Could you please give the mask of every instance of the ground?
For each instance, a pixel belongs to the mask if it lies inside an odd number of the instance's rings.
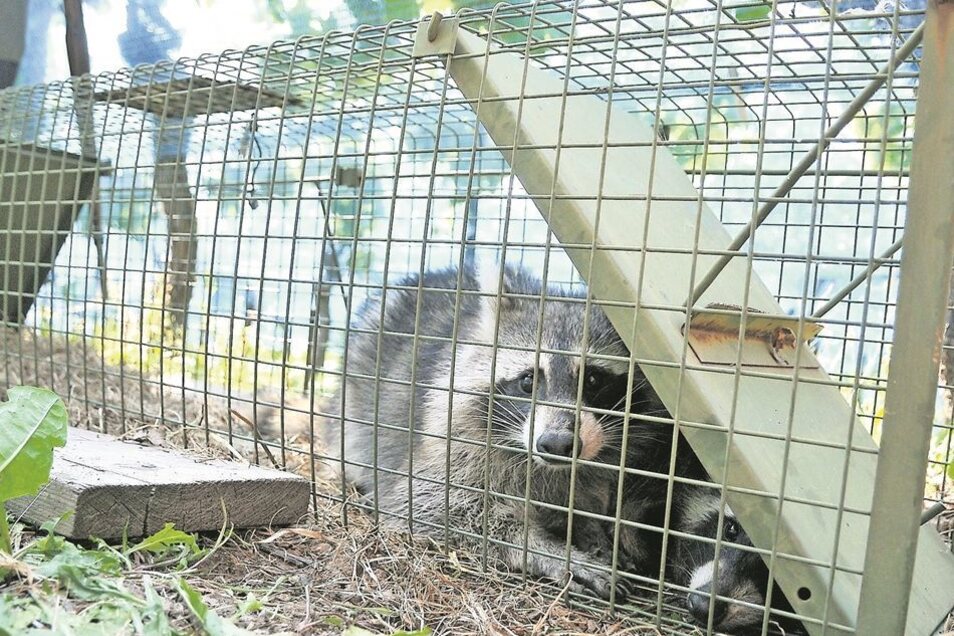
[[[667,634],[623,611],[617,614],[571,607],[556,586],[537,582],[521,585],[517,577],[481,568],[477,555],[441,552],[434,544],[396,532],[375,530],[366,515],[354,512],[345,526],[337,503],[321,503],[314,517],[292,528],[247,530],[198,537],[198,553],[175,549],[165,552],[130,551],[130,547],[116,546],[129,560],[118,574],[86,570],[68,575],[62,568],[53,576],[47,566],[66,552],[47,547],[30,550],[44,535],[25,528],[15,530],[15,543],[21,549],[19,562],[0,590],[0,610],[4,609],[3,599],[28,599],[31,616],[10,628],[10,607],[0,619],[0,634],[29,627],[49,627],[53,633],[122,633],[134,629],[130,613],[148,624],[148,608],[127,603],[116,594],[115,586],[136,599],[148,599],[147,588],[156,592],[171,629],[179,633],[233,634],[211,628],[185,601],[180,580],[199,593],[206,608],[239,627],[260,634],[426,634],[430,631],[451,634]],[[89,590],[93,578],[100,578],[115,587]],[[82,553],[100,555],[104,548],[86,544]],[[77,568],[88,568],[89,559],[73,558]],[[105,611],[111,603],[121,609]],[[102,630],[86,631],[101,623]]]
[[[101,626],[94,633],[112,634],[133,628],[135,619],[149,618],[149,590],[154,590],[169,621],[168,629],[181,633],[227,634],[198,617],[179,581],[198,592],[206,608],[240,628],[263,634],[385,634],[425,632],[464,634],[667,634],[628,610],[616,612],[579,607],[556,585],[526,580],[483,566],[478,555],[444,552],[426,539],[373,528],[369,516],[352,510],[345,525],[340,504],[330,498],[335,486],[317,479],[313,511],[295,527],[239,530],[197,538],[198,553],[127,551],[131,547],[102,548],[90,543],[81,547],[87,557],[119,555],[119,565],[107,574],[99,561],[78,576],[86,579],[107,578],[122,589],[86,590],[76,587],[76,571],[62,568],[50,576],[49,562],[64,558],[41,541],[44,533],[20,526],[14,532],[21,559],[14,566],[0,562],[11,573],[0,587],[0,615],[18,610],[25,626],[52,627],[53,633],[85,635],[92,624]],[[52,388],[66,401],[72,425],[114,434],[135,442],[182,449],[202,455],[279,464],[311,478],[314,465],[307,454],[308,418],[297,412],[278,414],[277,410],[170,386],[175,376],[165,375],[163,387],[139,373],[136,365],[117,368],[105,363],[101,352],[87,344],[7,329],[5,342],[0,339],[0,385],[30,384]],[[118,596],[131,596],[133,619],[106,611]],[[268,446],[283,425],[286,447]],[[667,600],[665,616],[678,617]],[[28,598],[29,606],[15,603]],[[647,601],[654,612],[654,597]]]

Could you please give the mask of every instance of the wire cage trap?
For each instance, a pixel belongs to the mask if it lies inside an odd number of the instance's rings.
[[[707,632],[862,633],[880,617],[868,597],[911,603],[886,633],[931,633],[954,605],[954,559],[933,523],[918,530],[902,509],[889,516],[876,509],[922,486],[920,436],[930,447],[924,504],[951,501],[953,427],[948,372],[915,385],[914,370],[930,356],[905,355],[911,377],[888,387],[889,354],[938,332],[930,323],[904,323],[899,294],[902,244],[929,265],[951,253],[926,241],[951,215],[939,205],[933,231],[910,222],[908,207],[930,208],[946,190],[917,189],[950,152],[914,137],[915,104],[930,130],[944,130],[945,66],[944,7],[895,3],[578,1],[507,5],[414,24],[394,23],[0,93],[0,213],[6,217],[3,368],[6,381],[42,382],[61,392],[91,427],[117,432],[156,419],[208,444],[217,438],[314,479],[316,495],[453,545],[463,543],[527,576],[569,580],[580,599],[682,634],[692,622]],[[880,570],[865,553],[904,532],[913,537],[895,557],[913,565],[913,580]],[[915,271],[925,307],[946,301],[949,267]],[[883,433],[909,435],[908,461],[877,459]],[[927,393],[932,413],[892,410],[893,401]]]

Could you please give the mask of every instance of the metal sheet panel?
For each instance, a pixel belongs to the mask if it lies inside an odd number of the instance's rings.
[[[31,307],[72,227],[74,219],[83,204],[89,201],[98,165],[95,161],[69,153],[23,145],[0,144],[0,311],[5,322],[21,322]]]

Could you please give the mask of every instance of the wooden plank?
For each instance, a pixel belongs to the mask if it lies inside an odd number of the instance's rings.
[[[57,524],[56,531],[72,538],[121,538],[125,530],[130,537],[147,535],[161,529],[167,521],[188,532],[219,530],[228,515],[228,523],[236,527],[292,524],[307,512],[311,486],[306,479],[286,472],[233,462],[192,457],[185,453],[123,441],[111,436],[70,427],[67,445],[55,451],[50,484],[36,497],[23,497],[9,502],[8,508],[14,516],[36,525],[55,519],[70,511],[75,512]]]

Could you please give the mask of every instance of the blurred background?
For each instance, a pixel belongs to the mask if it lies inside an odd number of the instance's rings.
[[[88,43],[91,72],[95,73],[186,56],[190,57],[332,30],[350,30],[361,24],[381,25],[391,20],[410,20],[437,10],[448,13],[464,7],[479,9],[501,4],[498,0],[262,0],[82,0],[86,30],[91,36]],[[0,88],[13,84],[26,85],[61,79],[70,76],[64,41],[66,29],[62,0],[2,0],[0,9]],[[829,2],[806,0],[799,3],[806,8],[826,9],[831,4],[838,14],[866,12],[873,14],[890,14],[898,2],[891,0],[836,0]],[[907,11],[924,9],[925,0],[901,0],[901,9]],[[672,0],[674,10],[699,3],[695,0]],[[922,20],[918,16],[906,16],[909,20]]]
[[[500,3],[492,0],[305,0],[82,0],[85,28],[90,36],[88,42],[91,69],[94,73],[147,63],[233,49],[337,29],[350,30],[361,24],[381,25],[391,20],[410,20],[437,10],[451,12],[460,7],[485,8]],[[70,75],[65,46],[66,25],[62,0],[3,0],[0,9],[0,86],[35,84],[64,78]],[[10,68],[15,60],[19,62],[17,71],[11,73]]]

